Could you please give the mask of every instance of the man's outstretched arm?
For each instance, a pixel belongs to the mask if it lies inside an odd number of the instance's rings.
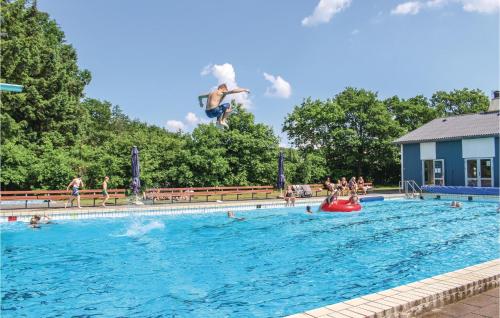
[[[237,88],[232,90],[231,90],[224,94],[228,95],[231,94],[239,93],[243,92],[250,93],[250,90],[245,88]]]
[[[204,107],[203,102],[203,101],[204,98],[208,98],[209,96],[209,94],[205,94],[198,96],[198,98],[200,107]]]

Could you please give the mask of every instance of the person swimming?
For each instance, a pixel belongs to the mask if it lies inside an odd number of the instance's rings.
[[[36,229],[40,229],[41,228],[39,224],[40,220],[40,216],[36,215],[33,215],[30,220],[29,226],[32,228]]]
[[[239,218],[235,217],[234,212],[230,211],[227,212],[227,217],[233,219],[237,221],[243,221],[246,219],[244,218]]]
[[[44,214],[39,221],[40,223],[45,224],[53,224],[53,222],[52,222],[50,217],[45,213]]]
[[[449,205],[453,208],[461,208],[462,206],[462,204],[458,201],[452,201],[451,205]]]
[[[306,213],[312,214],[313,213],[310,206],[306,206]]]

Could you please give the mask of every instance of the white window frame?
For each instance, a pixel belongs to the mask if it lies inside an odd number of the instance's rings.
[[[465,186],[468,186],[468,180],[473,178],[468,178],[468,170],[467,161],[470,160],[475,160],[477,165],[477,187],[483,187],[482,184],[482,179],[486,179],[490,180],[491,184],[490,188],[491,187],[494,187],[494,172],[495,174],[494,165],[494,158],[492,157],[477,157],[473,158],[464,158],[465,181]],[[480,161],[482,160],[490,160],[491,164],[491,178],[483,178],[481,175],[481,165]]]
[[[435,175],[436,161],[440,161],[442,164],[442,170],[441,174],[442,176],[441,178],[437,178],[438,180],[442,180],[442,184],[439,185],[441,186],[445,186],[445,160],[443,159],[423,159],[422,161],[421,159],[422,173],[422,185],[436,185],[436,179]],[[434,161],[432,167],[433,171],[433,184],[425,184],[425,166],[424,162],[430,160]]]

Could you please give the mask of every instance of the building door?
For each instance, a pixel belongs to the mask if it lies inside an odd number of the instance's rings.
[[[434,183],[435,185],[444,186],[444,160],[434,160]]]
[[[444,159],[438,159],[436,160],[423,160],[423,185],[437,185],[441,186],[444,185]]]
[[[492,180],[492,166],[493,162],[491,158],[485,158],[481,159],[467,159],[465,164],[466,172],[466,185],[476,187],[492,187],[493,183]]]

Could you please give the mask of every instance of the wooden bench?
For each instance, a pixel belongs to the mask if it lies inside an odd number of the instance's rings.
[[[194,197],[205,196],[208,203],[210,196],[220,196],[221,201],[224,200],[224,196],[229,195],[236,195],[237,200],[239,200],[240,196],[244,194],[251,194],[253,200],[256,194],[265,194],[267,199],[269,194],[273,193],[273,186],[229,186],[227,187],[202,187],[180,188],[159,188],[147,189],[145,192],[144,198],[153,201],[153,205],[156,201],[163,200],[170,200],[172,203],[176,200],[182,199],[191,202]]]
[[[71,191],[61,190],[30,190],[28,191],[0,191],[0,201],[25,201],[25,208],[27,208],[29,201],[35,200],[47,202],[47,206],[50,207],[50,201],[57,201],[68,200],[71,195]],[[94,207],[97,199],[103,199],[102,189],[81,189],[79,191],[81,199],[93,199]],[[115,206],[118,198],[126,198],[125,189],[107,189],[108,193],[111,199],[114,199]]]
[[[328,190],[324,188],[324,185],[322,184],[309,184],[310,187],[313,192],[315,192],[315,196],[317,197],[319,193],[323,191],[327,191],[327,196],[328,194]]]

